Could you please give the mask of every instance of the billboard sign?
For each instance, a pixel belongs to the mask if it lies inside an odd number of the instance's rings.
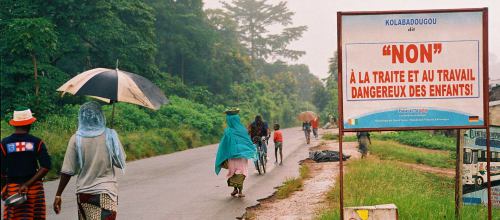
[[[487,41],[485,21],[485,9],[454,10],[384,12],[342,12],[338,15],[340,20],[339,37],[339,96],[342,100],[340,110],[343,117],[343,127],[345,131],[354,130],[396,130],[417,129],[481,127],[485,127],[487,80]]]

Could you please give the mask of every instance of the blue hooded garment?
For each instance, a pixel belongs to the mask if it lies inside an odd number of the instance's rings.
[[[106,146],[108,150],[109,156],[111,162],[111,166],[115,166],[121,169],[124,174],[125,169],[126,157],[125,152],[122,151],[123,148],[118,140],[118,136],[115,130],[113,129],[106,128],[106,121],[100,105],[96,102],[91,101],[83,104],[80,108],[78,119],[78,129],[76,133],[76,146],[80,170],[83,166],[82,148],[81,139],[84,138],[91,138],[96,137],[105,133],[106,137]]]
[[[215,173],[218,175],[221,169],[221,165],[227,160],[233,158],[245,158],[255,160],[256,158],[256,148],[249,136],[246,128],[241,124],[239,115],[226,115],[226,121],[227,127],[224,131],[224,134],[219,144],[217,155],[215,163]]]

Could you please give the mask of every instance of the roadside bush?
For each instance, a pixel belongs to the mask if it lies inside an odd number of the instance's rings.
[[[337,134],[329,133],[325,133],[322,137],[322,139],[327,140],[338,140],[338,136]]]
[[[208,107],[177,96],[170,96],[170,105],[164,105],[159,111],[154,111],[131,104],[123,103],[116,103],[115,109],[114,126],[126,151],[128,160],[134,160],[178,151],[218,142],[223,132],[224,121],[223,106]],[[48,179],[56,178],[63,161],[68,141],[77,129],[79,105],[65,105],[61,108],[56,113],[43,117],[33,125],[31,133],[43,139],[47,146],[53,162],[53,168],[48,175]],[[6,137],[14,131],[4,118],[1,122],[1,138]],[[112,105],[104,105],[103,110],[106,116],[108,128],[111,124]]]
[[[448,137],[442,134],[433,134],[428,132],[422,131],[398,131],[400,132],[381,133],[375,132],[371,132],[371,139],[386,140],[390,140],[398,142],[407,145],[415,147],[431,149],[439,150],[456,151],[456,138],[452,137]],[[357,141],[357,137],[354,135],[352,136],[344,136],[343,141],[348,142],[352,142]]]

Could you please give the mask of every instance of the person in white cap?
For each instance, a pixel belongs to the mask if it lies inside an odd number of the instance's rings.
[[[1,147],[1,168],[2,200],[17,193],[26,194],[27,201],[19,205],[14,206],[8,205],[4,205],[3,219],[46,219],[46,212],[45,197],[42,179],[48,172],[51,168],[51,160],[44,142],[39,138],[29,134],[32,124],[37,120],[33,116],[30,109],[26,107],[19,107],[14,111],[13,118],[8,123],[16,129],[13,134],[1,140],[0,149]]]

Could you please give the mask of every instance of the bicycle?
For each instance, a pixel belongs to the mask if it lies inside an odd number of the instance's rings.
[[[264,146],[264,141],[268,141],[266,137],[255,137],[254,136],[253,141],[255,145],[256,143],[258,156],[257,160],[254,161],[255,166],[259,174],[260,175],[264,173],[265,174],[266,173],[267,155],[264,149],[263,144]]]
[[[310,138],[311,134],[311,130],[309,129],[304,129],[306,139],[306,143],[309,144],[310,144],[310,142],[311,136]]]

